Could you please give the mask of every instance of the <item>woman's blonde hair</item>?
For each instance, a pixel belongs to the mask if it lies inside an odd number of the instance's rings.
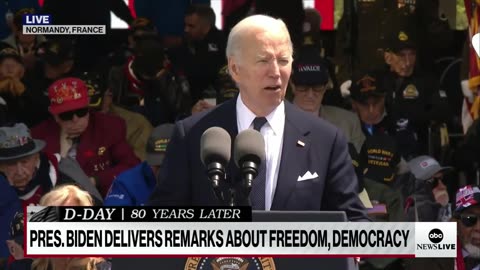
[[[88,257],[86,258],[72,258],[67,265],[66,269],[64,270],[96,270],[96,264],[101,262],[105,260],[102,258],[92,257]]]
[[[61,206],[69,202],[74,202],[78,206],[93,206],[93,200],[89,193],[85,191],[74,185],[61,185],[56,187],[42,197],[39,204],[43,206]]]

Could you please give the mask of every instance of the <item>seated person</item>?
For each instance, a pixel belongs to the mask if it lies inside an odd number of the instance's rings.
[[[112,68],[109,73],[108,86],[113,96],[113,103],[132,111],[137,112],[145,116],[150,122],[153,127],[164,123],[173,123],[179,115],[189,111],[191,107],[188,94],[182,91],[178,82],[167,63],[163,47],[157,39],[149,37],[137,41],[134,55],[124,66]]]
[[[360,120],[363,133],[367,137],[381,134],[385,134],[393,138],[398,146],[401,155],[405,160],[409,160],[416,155],[418,144],[416,135],[411,128],[408,119],[403,119],[395,120],[392,116],[387,113],[385,102],[386,90],[379,77],[378,73],[370,73],[361,72],[355,75],[350,88],[350,95],[352,102],[352,108],[357,113]]]
[[[127,142],[133,149],[135,153],[142,161],[145,160],[145,146],[147,143],[148,137],[153,128],[149,121],[142,115],[113,104],[111,92],[106,90],[106,85],[101,75],[93,72],[85,72],[80,77],[85,83],[87,87],[90,100],[89,107],[92,111],[96,111],[120,117],[125,121],[127,132]]]
[[[36,59],[36,50],[39,46],[41,44],[46,41],[45,36],[37,34],[23,34],[23,19],[24,15],[31,14],[35,14],[35,10],[32,8],[24,8],[15,12],[11,26],[12,30],[12,34],[6,38],[1,41],[10,47],[14,48],[17,52],[22,58],[22,60],[25,64],[27,69],[31,69],[35,63]]]
[[[61,157],[69,157],[77,161],[85,173],[97,187],[104,198],[114,178],[122,172],[136,165],[140,162],[127,142],[125,122],[118,117],[97,112],[90,112],[88,107],[89,103],[88,91],[84,82],[77,78],[65,78],[54,82],[49,88],[49,98],[51,102],[49,110],[53,117],[41,123],[32,129],[33,138],[43,139],[46,143],[45,151],[51,153],[59,153]]]
[[[422,71],[417,64],[417,44],[415,35],[412,31],[402,30],[393,32],[390,38],[389,45],[389,51],[385,52],[385,60],[386,64],[384,69],[380,71],[382,82],[385,86],[387,92],[386,97],[386,106],[389,113],[395,119],[407,119],[411,128],[417,134],[419,142],[419,154],[426,154],[428,150],[428,126],[434,121],[445,122],[450,117],[447,97],[445,91],[440,91],[438,79],[432,75]]]
[[[361,126],[357,116],[353,113],[335,106],[322,105],[322,101],[326,91],[330,78],[325,61],[317,54],[306,53],[299,55],[292,65],[293,72],[291,77],[293,84],[292,90],[293,94],[293,103],[304,110],[319,116],[341,129],[344,133],[349,141],[353,143],[357,151],[360,151],[362,145],[365,139],[365,135],[362,132]]]
[[[164,124],[155,128],[149,138],[146,147],[146,161],[145,161],[133,168],[128,170],[121,174],[114,180],[110,189],[104,201],[104,206],[138,206],[145,205],[151,193],[154,189],[157,183],[157,179],[165,154],[167,146],[173,131],[174,125],[172,124]]]
[[[437,221],[449,221],[452,216],[448,190],[444,183],[444,174],[453,169],[450,167],[443,167],[433,158],[429,156],[419,156],[409,161],[408,164],[411,172],[415,178],[415,192],[407,198],[405,209],[408,221],[430,222]]]
[[[0,258],[4,258],[9,256],[9,252],[5,244],[8,237],[8,228],[16,212],[21,212],[23,208],[29,205],[35,205],[39,203],[41,196],[50,191],[53,187],[62,182],[58,174],[58,161],[56,157],[43,151],[45,146],[45,142],[41,140],[36,140],[31,137],[28,128],[23,124],[17,124],[12,127],[0,127],[0,188],[2,196],[0,198]]]

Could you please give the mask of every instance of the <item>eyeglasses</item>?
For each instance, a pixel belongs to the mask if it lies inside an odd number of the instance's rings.
[[[83,108],[75,110],[61,113],[58,115],[61,120],[65,121],[69,121],[73,119],[74,115],[75,115],[79,118],[86,116],[89,110],[88,108]]]
[[[296,91],[301,92],[306,92],[310,90],[311,88],[314,93],[320,93],[326,89],[326,86],[324,85],[315,85],[313,86],[296,86],[295,89]]]
[[[476,224],[479,219],[479,217],[480,215],[470,214],[460,214],[460,220],[464,226],[468,227],[472,227],[472,226],[476,225]]]
[[[443,181],[443,177],[433,177],[427,180],[427,181],[432,187],[436,187],[438,185],[439,181]]]

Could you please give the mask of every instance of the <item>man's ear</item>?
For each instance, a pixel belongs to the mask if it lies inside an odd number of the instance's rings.
[[[229,57],[228,60],[228,71],[230,75],[235,82],[238,82],[238,78],[239,74],[238,75],[239,69],[239,67],[237,62],[233,57]]]
[[[384,52],[384,59],[386,64],[391,65],[393,63],[394,59],[394,54],[391,52]]]

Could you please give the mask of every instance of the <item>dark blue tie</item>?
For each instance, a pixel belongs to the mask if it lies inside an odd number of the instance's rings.
[[[266,171],[266,160],[262,160],[257,177],[253,180],[252,188],[250,194],[251,205],[253,210],[265,210],[265,193]],[[262,127],[268,120],[264,117],[258,117],[253,120],[253,128],[259,132]]]

